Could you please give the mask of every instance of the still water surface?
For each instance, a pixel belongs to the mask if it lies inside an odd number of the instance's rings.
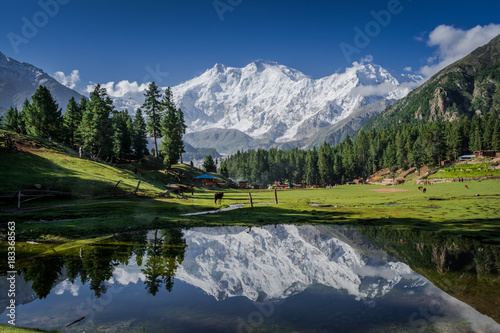
[[[253,228],[229,227],[155,230],[118,235],[105,241],[64,252],[26,260],[17,278],[17,325],[70,332],[430,332],[500,332],[498,303],[499,295],[498,260],[499,248],[456,237],[377,228],[349,229],[345,227],[279,225]],[[0,302],[4,309],[7,304],[6,293],[2,291]],[[8,324],[5,312],[0,317],[0,324]],[[2,277],[0,286],[4,291],[6,278]],[[29,243],[22,250],[29,256]]]

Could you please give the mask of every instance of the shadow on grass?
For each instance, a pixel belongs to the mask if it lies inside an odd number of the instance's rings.
[[[35,184],[40,184],[42,189],[46,189],[53,184],[52,190],[69,193],[69,197],[77,198],[83,196],[100,196],[110,194],[118,180],[113,179],[103,180],[98,178],[107,178],[104,174],[109,166],[96,162],[85,160],[81,160],[72,158],[74,163],[83,163],[80,165],[75,165],[75,169],[80,167],[81,171],[70,169],[53,162],[49,159],[39,155],[27,152],[14,150],[0,150],[0,169],[3,170],[3,177],[0,187],[0,191],[17,191],[21,186],[25,189],[35,189]],[[115,192],[116,194],[125,193],[124,189],[132,191],[133,187],[122,182]],[[7,208],[9,205],[17,205],[17,199],[13,197],[11,202],[4,200]],[[112,170],[118,172],[126,172],[132,174],[132,171],[120,170]],[[43,199],[36,199],[34,203],[40,202]],[[48,197],[47,200],[54,200],[54,197]],[[31,202],[25,206],[31,206],[34,202]],[[85,177],[94,177],[92,180]]]

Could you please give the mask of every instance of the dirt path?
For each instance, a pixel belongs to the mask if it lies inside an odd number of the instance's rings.
[[[14,213],[20,214],[23,213],[37,211],[46,209],[66,207],[81,206],[86,206],[103,204],[124,203],[133,203],[138,201],[102,201],[100,202],[87,203],[81,204],[83,203],[65,204],[53,205],[34,207],[25,208],[17,209],[2,210],[0,214],[1,215],[10,215]]]

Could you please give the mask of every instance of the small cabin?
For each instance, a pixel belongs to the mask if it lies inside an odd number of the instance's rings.
[[[195,177],[192,179],[197,183],[199,183],[205,186],[213,186],[217,185],[217,178],[213,176],[207,174],[203,174],[203,175]]]
[[[238,184],[239,187],[242,188],[248,188],[249,184],[248,181],[240,181]]]
[[[496,157],[497,151],[491,150],[481,150],[483,151],[478,151],[474,152],[476,158],[477,157]]]

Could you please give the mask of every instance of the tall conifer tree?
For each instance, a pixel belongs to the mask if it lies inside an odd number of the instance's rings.
[[[160,88],[154,83],[156,82],[151,82],[148,87],[144,95],[145,97],[145,101],[142,107],[147,115],[147,126],[148,134],[153,137],[154,141],[155,156],[158,157],[158,150],[157,139],[162,137],[162,128],[161,124],[163,109],[162,104],[160,100],[161,96]]]
[[[26,125],[30,134],[49,138],[49,137],[57,139],[60,135],[61,111],[58,105],[53,98],[49,90],[44,86],[39,86],[32,98],[32,102],[28,108],[25,117]]]

